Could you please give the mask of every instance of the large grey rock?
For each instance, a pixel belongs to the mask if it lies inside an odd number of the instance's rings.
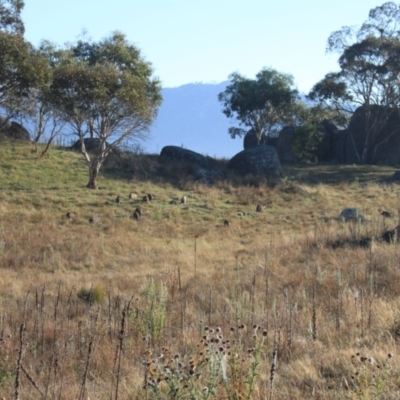
[[[7,120],[3,117],[0,117],[0,132],[7,137],[14,139],[22,140],[26,141],[30,141],[30,135],[27,129],[20,124],[14,121]]]
[[[200,154],[190,150],[181,147],[175,146],[166,146],[161,150],[160,157],[161,161],[169,161],[184,162],[194,164],[205,168],[210,166],[210,162],[208,158]]]
[[[279,176],[280,170],[280,162],[278,154],[274,146],[260,145],[242,151],[235,155],[228,163],[228,168],[229,168],[243,174],[252,174],[258,176]]]
[[[332,136],[331,146],[332,156],[332,161],[335,161],[340,163],[344,163],[346,159],[347,150],[346,143],[348,132],[347,130],[338,130],[335,135]]]
[[[346,208],[341,212],[340,217],[344,222],[358,222],[363,223],[366,221],[364,217],[359,211],[357,208]]]
[[[96,152],[100,150],[101,143],[99,138],[85,138],[84,141],[85,147],[88,152]],[[81,149],[81,141],[79,138],[71,147],[71,149],[78,151],[82,150]]]
[[[8,130],[11,126],[11,122],[10,120],[5,118],[1,116],[0,117],[0,130]]]
[[[223,174],[222,174],[221,170],[213,168],[205,168],[197,166],[193,166],[191,173],[192,176],[194,181],[207,185],[218,179],[222,178]]]
[[[243,146],[245,150],[252,147],[262,144],[267,144],[267,137],[264,135],[262,138],[260,144],[255,134],[253,129],[252,129],[248,131],[244,137],[243,142]]]
[[[251,147],[253,147],[259,145],[268,145],[276,147],[278,137],[274,137],[266,136],[264,135],[259,143],[257,138],[253,130],[254,129],[250,129],[247,133],[244,138],[243,142],[243,146],[245,150]]]
[[[335,159],[335,142],[338,138],[338,130],[336,126],[332,121],[326,119],[320,122],[313,122],[313,124],[322,138],[318,153],[318,161],[331,161]],[[291,163],[295,163],[298,161],[292,149],[292,142],[296,127],[290,126],[284,126],[280,132],[276,142],[276,146],[279,157],[282,164]]]
[[[9,136],[15,139],[30,141],[30,135],[26,128],[25,128],[20,124],[12,120],[10,128],[9,127],[8,132]]]
[[[332,121],[326,119],[318,123],[315,123],[316,128],[322,139],[319,150],[319,154],[318,157],[319,161],[332,161],[334,158],[334,143],[337,138],[338,130],[336,126]]]
[[[387,142],[383,141],[377,149],[375,154],[371,154],[366,163],[378,164],[395,165],[400,163],[400,110],[395,109],[387,110],[387,108],[376,105],[372,105],[368,110],[364,107],[357,108],[350,121],[348,129],[349,133],[348,137],[347,146],[356,150],[353,154],[349,153],[345,161],[349,163],[357,162],[356,151],[361,157],[366,137],[366,112],[368,112],[370,121],[375,124],[382,123],[387,118],[382,130],[379,134],[379,138],[388,138]]]
[[[101,149],[101,142],[99,138],[85,138],[84,141],[85,147],[87,152],[92,153],[99,153]],[[119,162],[123,160],[125,152],[127,154],[130,153],[121,151],[118,147],[112,147],[109,156],[106,160],[106,164],[110,164],[111,160],[118,158]],[[79,138],[71,147],[72,150],[81,152],[81,142]],[[106,143],[106,146],[109,147],[109,143]]]
[[[392,176],[392,180],[396,181],[400,181],[400,170],[398,170],[394,172]]]
[[[285,126],[280,132],[277,140],[276,149],[279,156],[280,162],[283,164],[292,163],[296,163],[297,159],[293,152],[292,147],[292,142],[293,136],[295,132],[295,128],[290,126]]]

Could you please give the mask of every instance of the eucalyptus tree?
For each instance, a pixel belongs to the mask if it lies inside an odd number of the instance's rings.
[[[391,1],[371,10],[367,21],[357,30],[350,27],[345,27],[338,31],[331,34],[328,40],[328,51],[340,52],[339,65],[341,71],[328,73],[322,80],[315,85],[309,94],[310,98],[318,101],[335,112],[338,119],[344,127],[357,109],[361,110],[364,121],[365,138],[361,149],[357,149],[353,139],[354,148],[360,161],[364,163],[373,162],[377,149],[383,144],[388,142],[393,135],[400,134],[400,127],[394,126],[388,130],[388,121],[395,114],[400,112],[400,6]]]
[[[24,5],[24,0],[0,0],[0,30],[7,33],[23,35],[25,30],[23,22],[21,18],[21,13],[23,9]]]
[[[7,120],[8,119],[24,112],[24,103],[29,96],[32,89],[39,87],[48,77],[48,70],[46,61],[36,49],[19,34],[11,34],[0,30],[0,106]]]
[[[58,49],[56,45],[47,40],[43,40],[40,45],[37,51],[46,63],[47,72],[45,76],[36,86],[31,88],[29,95],[24,101],[20,118],[28,124],[32,130],[32,137],[31,137],[35,153],[37,149],[38,142],[44,142],[45,146],[41,154],[41,158],[46,154],[56,137],[62,133],[65,123],[60,112],[54,105],[52,101],[51,90],[54,69],[63,59],[69,56],[66,51]]]
[[[151,64],[142,57],[139,49],[128,42],[122,33],[117,32],[98,42],[81,40],[56,56],[51,87],[51,100],[54,107],[60,112],[63,119],[79,139],[82,153],[89,167],[89,175],[88,188],[97,188],[99,171],[105,160],[116,147],[126,140],[136,141],[145,139],[151,124],[156,116],[158,108],[162,101],[160,80],[153,76]],[[90,152],[86,149],[85,140],[89,135],[99,141],[98,150]]]
[[[220,93],[218,97],[223,106],[223,113],[229,118],[237,119],[239,126],[229,128],[230,137],[243,136],[248,130],[252,129],[256,136],[259,144],[264,136],[274,136],[284,124],[289,124],[293,123],[295,107],[298,99],[298,91],[296,90],[292,76],[281,73],[273,69],[263,69],[256,75],[256,79],[250,79],[243,76],[238,73],[231,74],[229,78],[231,82],[227,87],[224,92]]]
[[[4,124],[9,119],[26,114],[26,105],[32,90],[37,89],[48,77],[47,62],[37,50],[27,41],[23,38],[24,26],[21,16],[21,12],[24,6],[24,1],[20,0],[0,0],[0,108]]]

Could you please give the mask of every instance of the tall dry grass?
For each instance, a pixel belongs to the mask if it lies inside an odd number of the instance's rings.
[[[285,168],[283,182],[273,187],[264,184],[253,186],[227,180],[209,187],[189,182],[129,178],[125,172],[123,179],[104,170],[98,192],[84,189],[87,170],[77,154],[57,148],[41,161],[26,146],[11,144],[0,149],[3,167],[0,171],[0,393],[4,398],[41,399],[394,399],[399,397],[400,369],[398,342],[400,335],[400,317],[398,300],[400,292],[399,246],[373,240],[370,246],[360,246],[360,238],[379,236],[380,232],[398,225],[399,187],[379,180],[392,173],[389,167],[353,167],[314,166]],[[357,206],[367,219],[367,224],[348,224],[338,220],[341,209]],[[131,215],[137,206],[143,207],[142,217],[135,221]],[[382,210],[389,210],[395,217],[385,220],[379,215]],[[171,200],[179,199],[184,195],[188,198],[185,204],[171,204]],[[154,194],[154,200],[143,204],[142,197],[148,193]],[[257,203],[266,206],[264,213],[256,213]],[[88,223],[93,214],[99,217],[98,223]],[[137,199],[127,199],[131,191],[138,193]],[[77,214],[72,220],[66,217],[68,211]],[[121,203],[114,202],[117,195],[122,197]]]

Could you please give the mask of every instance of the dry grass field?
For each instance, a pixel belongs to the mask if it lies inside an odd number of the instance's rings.
[[[156,174],[136,174],[109,168],[100,176],[100,190],[86,190],[87,168],[80,154],[56,147],[42,160],[26,144],[0,143],[0,398],[25,400],[210,399],[276,399],[400,399],[400,249],[397,243],[383,243],[377,239],[382,231],[398,226],[400,186],[386,180],[394,173],[394,167],[319,165],[285,167],[279,185],[237,183],[228,179],[207,186],[185,180],[178,168],[174,173],[182,179],[168,180]],[[363,224],[342,222],[338,217],[346,207],[357,207],[368,221]],[[370,246],[351,245],[366,236],[373,238]],[[141,218],[133,219],[135,208],[142,207]],[[155,198],[148,203],[141,199],[150,192]],[[393,215],[385,220],[380,214],[385,209]],[[257,203],[265,206],[264,212],[256,212]],[[137,193],[137,199],[128,199],[131,192]],[[186,203],[179,203],[182,196],[188,197]]]

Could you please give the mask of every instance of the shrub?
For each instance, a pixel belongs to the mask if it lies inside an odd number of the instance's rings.
[[[307,124],[297,128],[295,131],[292,141],[292,148],[293,152],[300,162],[309,163],[313,162],[321,156],[322,148],[322,137],[315,126],[311,124]]]
[[[77,294],[78,298],[79,298],[91,304],[94,303],[100,303],[103,301],[104,297],[104,292],[103,288],[97,285],[95,286],[93,288],[93,286],[89,289],[85,288],[81,288],[78,292]]]
[[[149,278],[142,290],[143,297],[147,300],[141,304],[140,301],[136,303],[135,310],[132,316],[133,321],[141,334],[152,344],[158,342],[162,337],[165,325],[167,300],[167,292],[163,283],[156,284],[153,278]]]

